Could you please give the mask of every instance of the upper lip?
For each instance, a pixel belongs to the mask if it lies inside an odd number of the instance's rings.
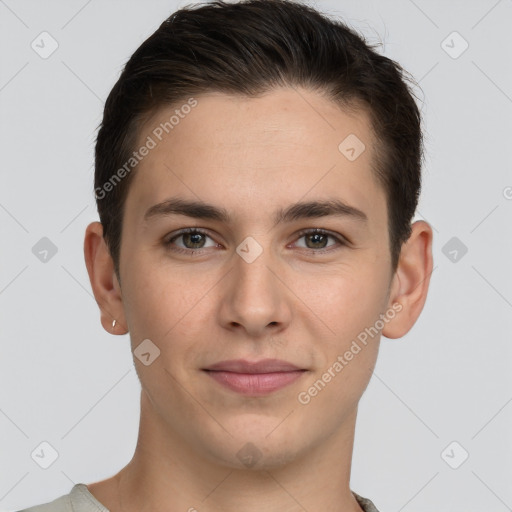
[[[257,361],[251,361],[240,359],[236,360],[227,360],[216,363],[204,369],[214,371],[224,371],[238,373],[252,374],[267,373],[288,372],[302,370],[304,370],[284,360],[272,359],[265,359]]]

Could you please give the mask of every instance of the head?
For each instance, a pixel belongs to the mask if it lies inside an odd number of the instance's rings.
[[[235,448],[253,441],[269,466],[296,457],[340,429],[353,416],[376,361],[380,334],[399,338],[411,328],[423,307],[432,265],[430,251],[432,233],[426,223],[411,224],[420,194],[422,150],[421,119],[404,71],[398,64],[379,54],[353,30],[300,3],[283,0],[254,0],[235,4],[216,2],[181,9],[169,17],[132,55],[108,97],[96,145],[95,188],[100,221],[87,229],[85,249],[88,269],[105,328],[109,330],[113,318],[130,333],[133,351],[147,338],[160,354],[148,367],[134,359],[153,413],[177,435],[212,458],[233,466],[238,463]],[[304,370],[300,380],[264,397],[241,395],[212,381],[206,369],[221,360],[285,359]],[[271,437],[267,435],[292,408],[299,408]],[[202,233],[184,234],[180,228],[198,228]],[[206,405],[212,415],[206,415],[196,402]],[[328,233],[310,233],[317,226]]]

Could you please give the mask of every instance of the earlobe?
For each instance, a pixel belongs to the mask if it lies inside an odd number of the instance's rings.
[[[107,246],[103,237],[103,228],[100,222],[93,222],[87,226],[84,241],[84,253],[85,261],[91,285],[95,299],[100,309],[101,321],[103,328],[108,332],[114,334],[124,334],[127,332],[121,293],[117,278],[115,274],[113,261]]]
[[[403,244],[397,269],[392,284],[388,307],[392,307],[396,302],[401,305],[400,311],[386,325],[382,331],[382,335],[388,338],[394,339],[402,337],[413,327],[423,308],[426,300],[433,266],[432,247],[433,234],[430,225],[424,221],[413,222],[411,235],[407,241]]]

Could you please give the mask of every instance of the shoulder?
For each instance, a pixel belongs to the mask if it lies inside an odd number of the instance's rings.
[[[360,505],[364,512],[379,512],[377,508],[375,506],[372,501],[359,495],[352,491],[352,493],[355,497],[359,505]]]
[[[36,505],[24,509],[17,512],[74,512],[71,503],[70,496],[69,494],[60,497],[50,502],[44,504]]]
[[[103,506],[90,494],[86,485],[81,483],[79,483],[74,485],[70,493],[62,496],[48,503],[32,506],[16,512],[109,512],[108,509]]]

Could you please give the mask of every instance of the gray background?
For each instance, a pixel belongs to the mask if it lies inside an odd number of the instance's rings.
[[[511,149],[512,97],[512,0],[448,1],[404,0],[368,1],[319,1],[315,3],[323,11],[340,16],[374,42],[383,42],[382,52],[399,62],[419,80],[427,135],[423,193],[417,217],[426,219],[433,226],[435,268],[425,309],[415,327],[401,340],[383,339],[375,373],[360,404],[350,488],[374,501],[380,511],[512,511],[512,301],[511,244],[512,194]],[[1,162],[0,217],[2,240],[0,255],[0,510],[10,510],[48,501],[68,492],[75,482],[89,483],[113,475],[130,460],[135,446],[138,424],[140,387],[133,366],[128,336],[111,336],[102,329],[85,268],[82,249],[85,226],[97,218],[93,192],[93,153],[95,136],[104,101],[129,56],[182,1],[123,2],[110,0],[36,1],[0,0],[0,122]],[[45,441],[60,454],[47,470],[33,453]],[[44,263],[33,253],[33,247],[45,236],[58,248]],[[50,50],[50,38],[41,43],[43,30],[59,43],[57,50],[45,60],[31,48],[31,42]]]

